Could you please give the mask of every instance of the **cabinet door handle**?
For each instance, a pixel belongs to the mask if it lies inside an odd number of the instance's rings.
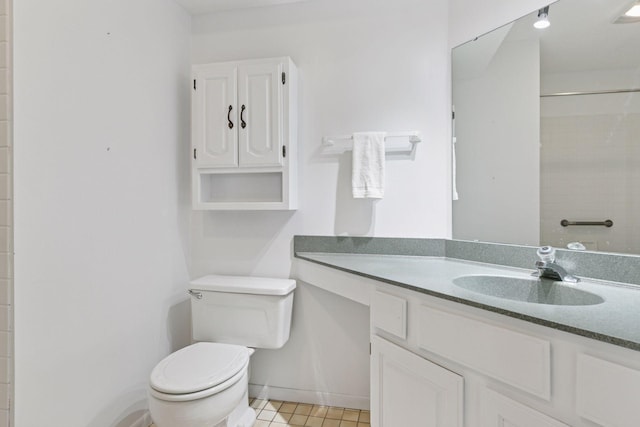
[[[240,121],[241,119],[241,127],[244,129],[246,126],[246,122],[244,120],[243,115],[246,108],[246,106],[244,105],[242,105],[241,108]]]
[[[228,116],[227,114],[228,125],[229,129],[233,129],[234,125],[232,121],[231,120],[230,116],[232,109],[232,105],[230,105],[228,109]]]

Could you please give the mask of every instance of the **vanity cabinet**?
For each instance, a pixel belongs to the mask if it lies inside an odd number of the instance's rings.
[[[622,364],[616,363],[586,354],[581,353],[577,356],[576,373],[577,390],[576,399],[576,406],[578,414],[582,417],[603,426],[620,427],[630,427],[640,425],[640,370],[633,369]]]
[[[372,274],[363,277],[301,260],[297,270],[299,279],[370,307],[371,423],[373,427],[420,426],[501,427],[638,427],[640,418],[640,352],[457,302],[372,278]],[[442,280],[435,271],[434,280]]]
[[[479,425],[486,427],[571,427],[558,421],[540,412],[519,403],[491,390],[487,389],[484,394],[482,412],[482,421]]]
[[[546,401],[551,400],[551,346],[549,341],[525,334],[487,322],[482,321],[448,310],[444,310],[428,305],[421,304],[417,309],[417,321],[415,325],[417,332],[417,344],[419,348],[431,352],[486,376],[500,381],[514,388],[533,395]]]
[[[371,425],[379,427],[396,427],[401,426],[424,427],[463,427],[463,381],[462,377],[413,353],[374,335],[371,344]]]
[[[463,427],[463,402],[464,382],[461,376],[375,334],[388,335],[405,346],[407,336],[407,313],[408,302],[406,298],[378,290],[371,297],[371,318],[374,334],[371,338],[371,402],[372,426],[377,427],[418,426],[431,427]]]
[[[462,416],[466,426],[499,427],[580,427],[636,427],[640,418],[640,358],[636,352],[602,344],[569,337],[565,340],[546,328],[517,321],[492,313],[488,313],[400,288],[378,284],[371,294],[371,398],[373,426],[422,425],[462,425]],[[456,420],[448,424],[419,424],[419,420],[425,419],[425,407],[430,409],[426,413],[435,420]],[[615,355],[623,363],[607,360]],[[466,408],[456,416],[455,407],[462,408]],[[591,356],[589,352],[599,353],[602,357]],[[629,367],[625,361],[636,360]]]
[[[297,70],[291,59],[286,57],[268,59],[206,64],[193,66],[192,124],[192,196],[194,209],[225,210],[260,210],[267,209],[290,210],[297,208],[296,173],[297,87]]]

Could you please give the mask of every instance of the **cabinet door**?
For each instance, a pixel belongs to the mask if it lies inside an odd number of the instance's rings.
[[[281,73],[284,66],[281,62],[269,61],[267,62],[240,66],[238,72],[239,86],[238,90],[239,120],[239,160],[240,166],[278,166],[282,164],[282,119],[283,105]]]
[[[373,427],[463,427],[463,381],[462,377],[385,340],[374,335],[372,342],[371,369],[371,394],[372,416],[371,423]]]
[[[491,390],[485,390],[483,406],[483,421],[481,425],[484,427],[569,427],[569,426],[531,408],[514,401]]]
[[[201,66],[194,69],[195,86],[192,101],[192,121],[193,142],[195,166],[199,168],[214,167],[234,167],[238,166],[237,141],[238,130],[237,91],[237,67],[225,64],[214,65]]]
[[[578,354],[576,370],[576,413],[584,418],[606,427],[636,427],[640,425],[640,371],[585,354]]]

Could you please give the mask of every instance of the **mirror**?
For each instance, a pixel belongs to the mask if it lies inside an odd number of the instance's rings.
[[[628,0],[561,0],[549,6],[548,17],[551,24],[547,29],[537,29],[532,25],[538,18],[538,10],[452,50],[454,120],[454,173],[453,238],[528,245],[551,245],[556,247],[640,254],[640,18],[620,18],[635,2]]]

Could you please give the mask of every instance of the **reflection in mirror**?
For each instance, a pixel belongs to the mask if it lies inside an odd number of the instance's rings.
[[[459,198],[453,202],[453,238],[530,245],[547,245],[613,252],[640,253],[640,18],[622,17],[634,2],[629,0],[561,0],[549,6],[548,16],[551,26],[537,30],[533,25],[538,18],[538,11],[454,49],[452,54],[454,119],[455,189]]]

